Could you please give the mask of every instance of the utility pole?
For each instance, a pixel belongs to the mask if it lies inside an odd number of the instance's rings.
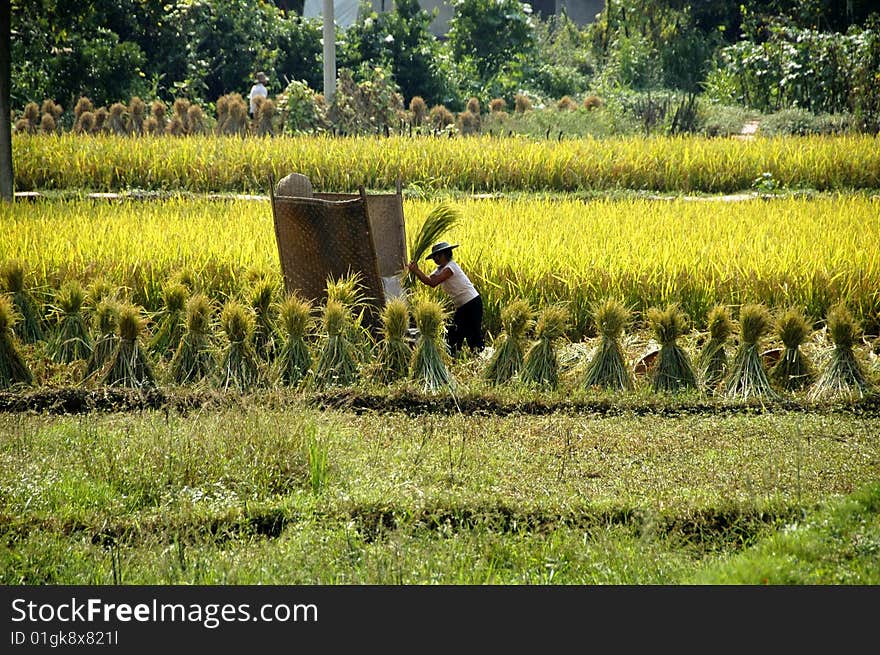
[[[336,56],[334,3],[333,0],[323,0],[323,76],[324,96],[325,100],[328,105],[332,102],[336,89]]]

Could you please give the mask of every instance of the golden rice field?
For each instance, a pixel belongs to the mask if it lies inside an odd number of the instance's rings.
[[[833,302],[844,298],[868,330],[876,330],[880,311],[880,200],[863,196],[843,195],[811,199],[785,198],[736,202],[624,200],[466,199],[451,201],[464,218],[447,236],[462,245],[456,256],[478,285],[487,303],[487,328],[497,334],[500,308],[514,298],[528,298],[536,307],[557,301],[569,302],[574,316],[572,338],[591,333],[590,302],[611,295],[639,311],[677,299],[699,326],[714,303],[764,302],[774,308],[795,304],[819,321]],[[0,209],[0,219],[5,227],[0,238],[0,262],[21,258],[47,297],[66,275],[88,280],[100,276],[130,288],[133,300],[157,310],[162,283],[176,270],[188,267],[208,292],[219,298],[242,290],[253,270],[267,270],[281,279],[269,200],[222,200],[175,198],[159,201],[58,200],[5,204]],[[438,200],[405,200],[407,231],[412,235]]]
[[[267,192],[270,175],[277,179],[294,170],[308,175],[317,189],[331,191],[355,191],[360,184],[369,189],[391,189],[400,177],[404,184],[427,189],[457,189],[467,191],[587,191],[623,189],[719,193],[748,189],[757,177],[768,171],[779,185],[819,190],[880,189],[880,137],[868,135],[759,138],[750,141],[686,136],[533,141],[523,137],[473,137],[452,139],[432,137],[362,137],[340,138],[307,136],[240,139],[236,137],[137,138],[106,136],[90,138],[67,134],[59,136],[14,136],[13,157],[17,190],[78,189],[113,191],[122,189]]]

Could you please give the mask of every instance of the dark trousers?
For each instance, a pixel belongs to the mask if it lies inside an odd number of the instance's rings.
[[[456,354],[465,343],[475,352],[482,350],[484,346],[484,341],[482,329],[483,309],[482,297],[478,296],[455,310],[452,321],[447,331],[447,341],[451,353]]]

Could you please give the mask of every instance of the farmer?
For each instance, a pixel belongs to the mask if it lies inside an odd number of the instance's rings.
[[[452,301],[455,309],[451,324],[447,331],[447,342],[453,355],[457,354],[465,343],[475,352],[482,350],[484,343],[482,329],[483,305],[481,297],[468,277],[453,259],[453,249],[459,246],[443,241],[435,244],[427,258],[433,260],[437,267],[435,271],[429,275],[423,272],[415,261],[409,263],[408,267],[420,281],[432,288],[440,285]]]
[[[251,116],[254,116],[256,109],[256,98],[261,97],[266,98],[268,94],[265,84],[269,81],[263,71],[256,73],[256,82],[252,87],[249,94],[249,109]]]

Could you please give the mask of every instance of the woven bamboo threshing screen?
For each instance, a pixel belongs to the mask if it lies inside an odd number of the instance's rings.
[[[378,319],[378,308],[384,305],[385,298],[366,200],[364,195],[343,200],[284,196],[272,196],[274,224],[285,288],[288,293],[297,292],[306,298],[320,302],[326,299],[326,285],[329,276],[336,278],[357,272],[361,274],[365,294],[374,310],[365,317],[368,324],[374,325]]]

